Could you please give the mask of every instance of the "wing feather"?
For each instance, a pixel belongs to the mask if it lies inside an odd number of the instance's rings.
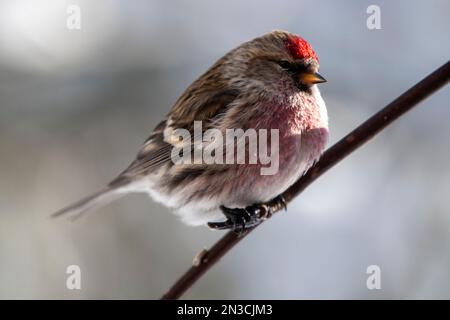
[[[196,97],[186,94],[182,95],[168,116],[168,120],[159,123],[150,136],[145,142],[134,161],[115,179],[109,184],[112,186],[125,181],[129,181],[140,176],[144,176],[150,172],[156,170],[165,165],[173,165],[171,158],[172,144],[166,141],[164,134],[165,130],[170,129],[187,129],[193,138],[194,121],[202,121],[202,128],[203,132],[216,124],[230,105],[238,97],[239,93],[236,90],[225,89],[218,90],[211,94],[211,92],[203,92],[206,98]],[[183,112],[178,113],[174,110],[180,110],[182,103]],[[204,101],[200,105],[198,101]],[[186,92],[190,91],[189,88]]]

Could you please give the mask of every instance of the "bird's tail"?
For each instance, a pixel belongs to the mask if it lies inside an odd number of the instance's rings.
[[[88,211],[93,209],[102,207],[118,199],[123,196],[127,193],[122,187],[118,186],[108,186],[74,203],[57,211],[50,216],[54,218],[64,215],[68,216],[74,220],[80,217],[84,213]]]

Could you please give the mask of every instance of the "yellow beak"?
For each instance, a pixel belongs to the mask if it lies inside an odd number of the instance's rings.
[[[310,85],[314,84],[327,82],[328,81],[324,78],[318,73],[301,73],[299,76],[299,80],[303,83]]]

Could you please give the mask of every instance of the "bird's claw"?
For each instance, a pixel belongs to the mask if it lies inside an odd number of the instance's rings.
[[[284,209],[286,212],[287,208],[287,203],[283,195],[280,195],[276,197],[269,202],[269,206],[272,208],[272,212],[279,211],[277,210]]]
[[[229,208],[224,206],[220,206],[220,209],[227,219],[226,221],[218,222],[209,222],[208,226],[213,229],[220,230],[231,229],[241,235],[249,229],[253,228],[260,224],[262,221],[270,218],[274,212],[282,208],[286,209],[286,200],[280,195],[273,199],[267,203],[260,204],[256,204],[243,208]]]
[[[256,226],[262,222],[260,215],[265,207],[260,206],[256,205],[252,205],[245,208],[230,208],[223,206],[219,207],[227,219],[221,222],[209,222],[208,226],[213,229],[220,230],[231,229],[241,235],[247,230]]]

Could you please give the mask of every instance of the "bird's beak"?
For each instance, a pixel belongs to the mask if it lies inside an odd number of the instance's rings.
[[[301,73],[299,76],[299,80],[303,83],[310,85],[314,84],[327,82],[327,80],[320,75],[320,74],[316,72],[317,73]]]

